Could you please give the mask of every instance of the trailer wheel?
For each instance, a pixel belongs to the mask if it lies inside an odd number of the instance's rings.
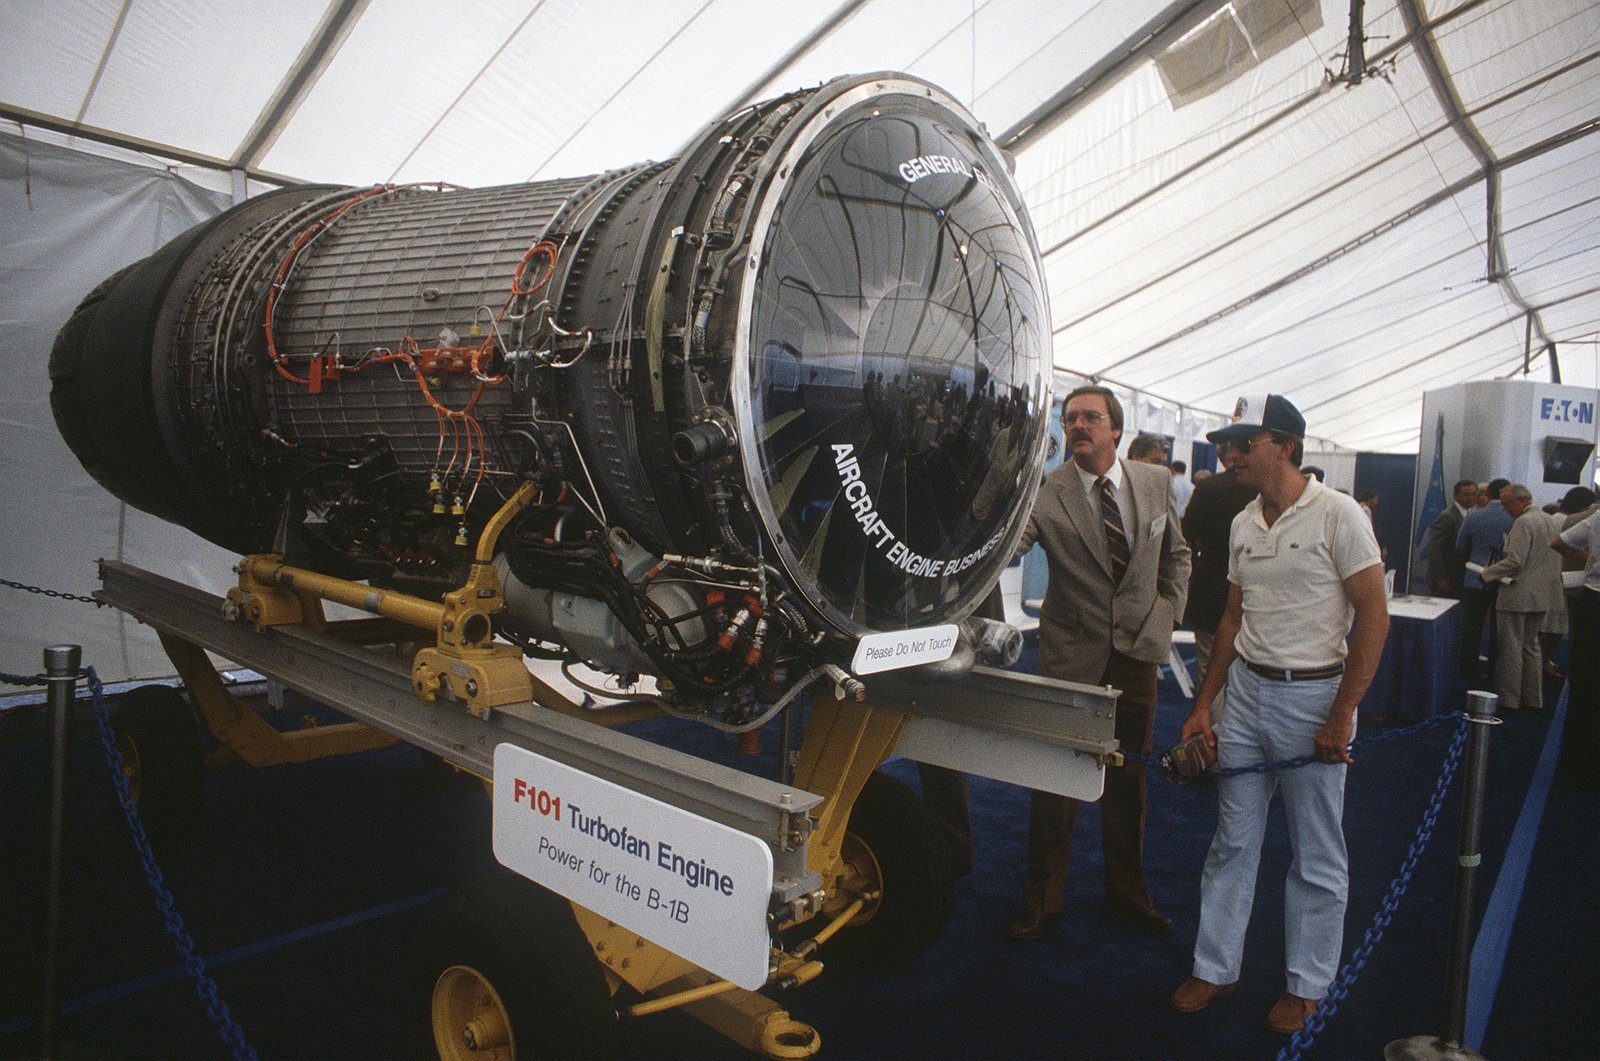
[[[921,957],[939,937],[949,919],[953,902],[953,881],[947,853],[926,804],[909,786],[886,774],[874,773],[868,780],[852,810],[842,850],[849,891],[876,891],[881,894],[824,947],[824,956],[851,964],[878,969],[901,967]]]
[[[425,1021],[425,1036],[443,1061],[528,1061],[532,1059],[609,1059],[619,1055],[619,1025],[607,985],[588,940],[579,929],[566,900],[524,878],[508,873],[499,873],[453,888],[427,908],[419,932],[415,998]]]
[[[162,685],[144,685],[124,693],[109,714],[123,762],[122,768],[147,835],[156,846],[181,847],[191,843],[198,833],[204,797],[204,763],[199,728],[190,707],[177,689]]]

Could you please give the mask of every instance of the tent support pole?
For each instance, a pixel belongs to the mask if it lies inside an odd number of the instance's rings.
[[[1364,0],[1351,0],[1350,5],[1348,42],[1347,49],[1347,70],[1346,81],[1353,87],[1359,85],[1365,73],[1366,67],[1364,49],[1365,40],[1364,23]]]

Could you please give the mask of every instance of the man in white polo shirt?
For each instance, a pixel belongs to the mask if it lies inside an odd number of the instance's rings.
[[[1274,792],[1282,790],[1295,855],[1285,883],[1286,991],[1268,1015],[1268,1027],[1285,1035],[1300,1029],[1338,973],[1349,868],[1342,826],[1343,791],[1357,707],[1379,663],[1388,627],[1383,567],[1371,525],[1354,500],[1301,473],[1305,421],[1296,408],[1279,394],[1240,400],[1232,425],[1206,436],[1214,443],[1228,441],[1241,452],[1236,474],[1261,492],[1234,520],[1230,537],[1229,598],[1215,637],[1212,659],[1181,737],[1203,734],[1224,768],[1246,767],[1314,753],[1319,761],[1299,768],[1224,777],[1219,784],[1219,821],[1202,876],[1201,911],[1192,974],[1172,995],[1172,1005],[1181,1011],[1193,1012],[1232,992],[1239,977],[1268,811]],[[1210,710],[1226,681],[1227,713],[1213,730]]]

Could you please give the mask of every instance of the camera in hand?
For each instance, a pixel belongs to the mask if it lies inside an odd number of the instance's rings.
[[[1204,734],[1196,734],[1161,755],[1160,764],[1167,778],[1177,784],[1185,784],[1198,779],[1216,764],[1216,751],[1206,740]]]

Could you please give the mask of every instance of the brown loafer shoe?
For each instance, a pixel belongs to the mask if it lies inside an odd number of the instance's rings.
[[[1149,934],[1161,936],[1170,935],[1173,925],[1170,919],[1152,907],[1142,907],[1126,902],[1108,900],[1106,910],[1111,917],[1135,929]]]
[[[1305,998],[1286,993],[1277,1001],[1268,1014],[1267,1025],[1272,1031],[1282,1034],[1293,1034],[1301,1029],[1310,1015],[1316,1011],[1319,1000]]]
[[[1007,926],[1006,935],[1010,940],[1018,942],[1033,942],[1046,938],[1059,923],[1062,915],[1043,913],[1025,909]]]
[[[1236,983],[1219,985],[1191,976],[1181,983],[1171,996],[1171,1005],[1180,1012],[1197,1012],[1204,1009],[1215,1000],[1232,994],[1236,988]]]

